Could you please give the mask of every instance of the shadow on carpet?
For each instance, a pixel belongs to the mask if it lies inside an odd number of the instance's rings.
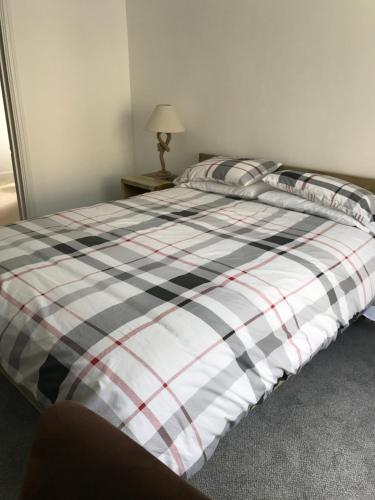
[[[215,500],[373,500],[375,495],[375,324],[361,318],[345,332],[327,349],[318,354],[297,376],[290,379],[247,417],[221,441],[213,457],[191,481],[197,487]],[[30,446],[38,413],[7,380],[0,376],[0,500],[16,500]]]
[[[16,500],[18,496],[19,490],[23,476],[25,466],[31,445],[35,426],[39,415],[35,408],[26,400],[10,382],[0,375],[0,482],[0,500]]]

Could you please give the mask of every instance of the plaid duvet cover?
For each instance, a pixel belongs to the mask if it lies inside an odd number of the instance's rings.
[[[0,362],[7,375],[44,407],[63,399],[78,400],[116,425],[180,475],[192,475],[212,453],[220,437],[254,405],[270,393],[279,379],[295,373],[322,348],[327,346],[357,313],[365,309],[375,297],[375,239],[361,230],[317,217],[185,188],[174,188],[162,192],[65,212],[0,229]]]

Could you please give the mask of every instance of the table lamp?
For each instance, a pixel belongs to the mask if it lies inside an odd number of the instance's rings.
[[[169,145],[171,140],[171,133],[177,133],[184,132],[184,127],[181,122],[174,107],[169,104],[159,104],[154,109],[145,127],[149,131],[156,132],[158,141],[157,148],[159,153],[161,166],[161,170],[155,173],[154,175],[160,178],[166,179],[170,179],[173,177],[172,173],[166,170],[164,158],[164,153],[170,151]],[[166,134],[165,140],[162,139],[162,133]]]

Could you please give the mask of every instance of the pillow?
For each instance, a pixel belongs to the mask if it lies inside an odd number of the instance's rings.
[[[178,187],[186,187],[196,189],[202,191],[214,193],[236,198],[240,198],[248,200],[252,200],[257,199],[260,194],[273,189],[269,186],[261,181],[252,184],[248,186],[234,186],[208,181],[206,182],[192,181],[182,183],[178,184]]]
[[[369,233],[369,228],[364,226],[354,218],[344,213],[337,210],[320,205],[319,204],[279,190],[273,190],[271,191],[265,192],[259,195],[259,201],[266,204],[285,209],[309,214],[328,219],[346,225],[357,227]]]
[[[265,176],[264,181],[271,186],[281,190],[286,191],[311,201],[317,202],[324,206],[340,211],[352,217],[365,226],[367,226],[375,220],[375,196],[369,191],[348,182],[332,177],[320,174],[308,173],[296,171],[286,170]]]
[[[182,175],[175,180],[176,185],[182,182],[195,181],[195,182],[210,181],[230,185],[248,186],[260,180],[266,175],[273,172],[283,164],[272,161],[260,159],[240,158],[236,158],[216,156],[187,168]]]

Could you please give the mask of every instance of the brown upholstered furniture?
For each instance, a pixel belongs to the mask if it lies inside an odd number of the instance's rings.
[[[179,477],[140,446],[99,416],[75,402],[63,402],[55,405],[42,413],[37,428],[21,493],[20,500],[126,500],[131,499],[158,500],[208,500],[205,496]]]

